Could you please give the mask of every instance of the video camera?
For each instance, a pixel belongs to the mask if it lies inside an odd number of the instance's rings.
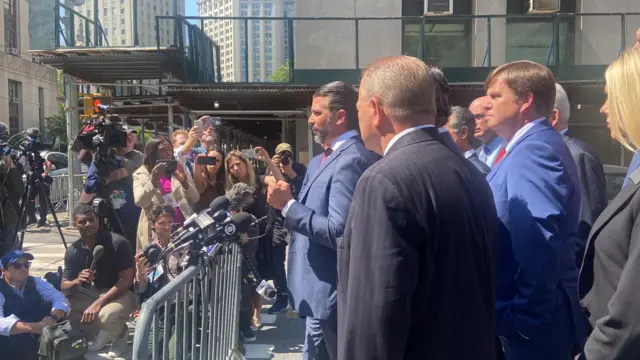
[[[127,134],[121,123],[109,121],[106,117],[102,116],[97,118],[89,118],[85,123],[73,143],[72,150],[78,152],[85,149],[100,153],[106,153],[109,148],[122,148],[127,146]]]

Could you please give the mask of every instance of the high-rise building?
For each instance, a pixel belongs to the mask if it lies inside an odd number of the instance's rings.
[[[138,46],[145,47],[157,47],[156,30],[156,16],[173,16],[185,14],[185,0],[87,0],[83,5],[75,7],[76,11],[93,20],[95,8],[94,1],[98,1],[98,18],[110,46],[134,46],[135,29],[137,29],[138,41]],[[174,44],[174,19],[160,19],[159,25],[160,31],[160,47]],[[86,31],[84,23],[76,21],[75,26],[76,44],[84,44]],[[89,28],[89,35],[93,42],[93,29]]]
[[[220,46],[220,63],[223,81],[239,81],[260,82],[265,81],[288,59],[288,33],[287,22],[282,20],[204,20],[204,32]],[[293,0],[199,0],[198,5],[199,16],[222,17],[284,17],[293,15]]]
[[[55,69],[34,63],[28,53],[30,40],[29,33],[29,0],[4,0],[4,13],[0,20],[0,25],[4,31],[0,39],[0,113],[6,114],[1,120],[9,129],[13,133],[32,127],[36,127],[43,130],[46,118],[55,116],[59,112],[56,100],[57,92],[57,73]]]

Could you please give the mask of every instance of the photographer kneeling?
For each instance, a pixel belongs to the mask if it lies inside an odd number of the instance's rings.
[[[98,219],[94,210],[90,205],[80,204],[73,210],[73,221],[80,234],[80,239],[71,244],[66,250],[64,262],[64,270],[61,287],[69,299],[71,306],[70,320],[87,325],[90,331],[97,334],[94,341],[89,344],[89,351],[97,351],[105,347],[110,337],[112,341],[110,356],[122,356],[127,350],[128,330],[126,322],[136,307],[135,295],[130,291],[134,277],[134,264],[129,242],[121,236],[115,233],[99,229]],[[100,252],[98,246],[102,247],[102,254],[98,256]],[[94,260],[94,250],[98,258]]]
[[[43,279],[30,276],[28,272],[34,255],[18,250],[13,250],[4,255],[0,262],[3,270],[0,282],[0,349],[3,359],[36,360],[38,350],[38,338],[42,333],[45,326],[52,325],[65,316],[69,311],[69,304],[64,295]]]

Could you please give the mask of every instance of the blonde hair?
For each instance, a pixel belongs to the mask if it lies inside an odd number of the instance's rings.
[[[171,140],[172,144],[175,143],[176,139],[178,135],[183,135],[188,138],[189,134],[188,131],[187,131],[183,129],[177,129],[179,130],[175,130],[171,136]]]
[[[533,107],[536,115],[550,118],[553,112],[556,93],[556,83],[554,75],[546,66],[531,61],[524,60],[507,63],[500,66],[491,72],[485,82],[485,88],[488,89],[496,80],[503,79],[518,100],[526,100],[525,97],[530,93],[533,97]]]
[[[245,181],[245,183],[255,190],[256,186],[256,177],[255,172],[251,163],[244,155],[241,151],[235,150],[231,150],[225,159],[225,170],[226,174],[225,189],[226,191],[230,190],[233,185],[243,181],[241,181],[233,176],[229,169],[229,160],[235,158],[241,161],[246,165],[247,171],[248,181]]]
[[[624,51],[618,59],[612,62],[605,73],[607,98],[609,109],[609,115],[611,131],[615,138],[624,146],[634,152],[640,145],[640,114],[638,111],[638,104],[640,104],[640,48],[632,48]]]
[[[401,121],[413,114],[421,114],[436,115],[436,86],[430,75],[428,66],[422,61],[416,58],[408,56],[394,56],[380,59],[373,62],[363,71],[360,89],[366,98],[375,97],[379,98],[382,106],[389,109],[391,118],[397,121]]]

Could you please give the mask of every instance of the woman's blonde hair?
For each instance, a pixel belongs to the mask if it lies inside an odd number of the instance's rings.
[[[637,110],[640,105],[640,48],[632,48],[624,51],[620,57],[611,64],[605,72],[606,88],[609,111],[610,126],[613,137],[630,150],[635,152],[640,146],[640,112]]]
[[[252,188],[256,189],[256,177],[255,172],[253,166],[250,161],[246,158],[242,152],[237,150],[231,150],[225,159],[225,170],[227,177],[226,176],[225,188],[227,191],[230,190],[233,185],[241,181],[233,176],[229,169],[229,160],[235,158],[243,162],[247,166],[247,171],[248,181],[245,181],[246,184]]]

